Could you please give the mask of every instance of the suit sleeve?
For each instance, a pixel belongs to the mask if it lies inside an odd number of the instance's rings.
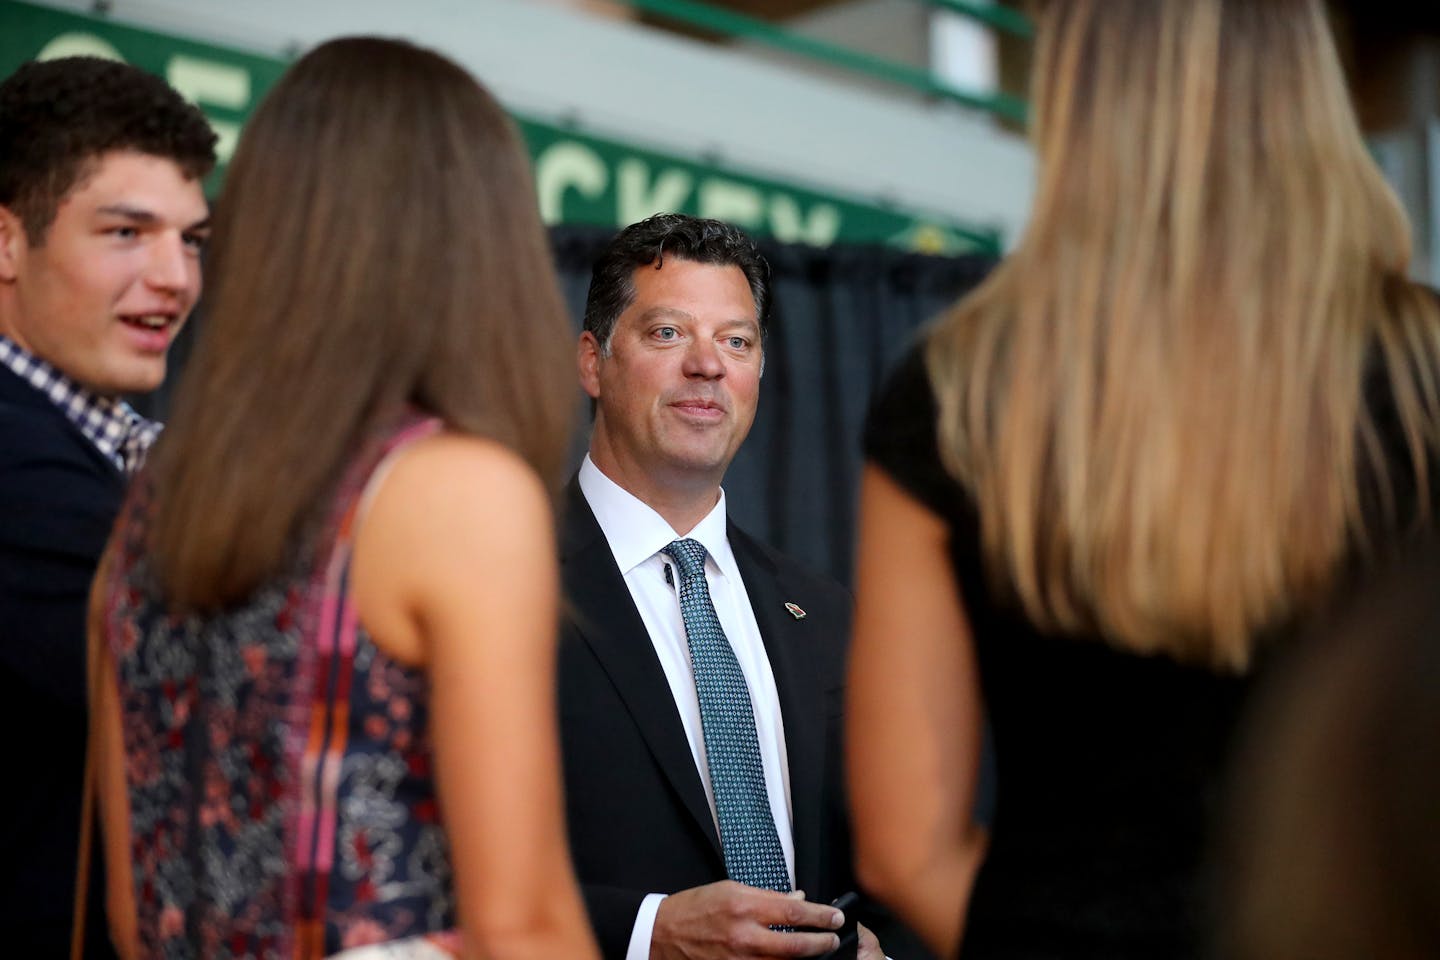
[[[72,707],[83,708],[86,607],[90,585],[119,506],[121,485],[79,450],[71,437],[41,436],[37,444],[15,442],[22,430],[35,431],[35,422],[21,423],[0,421],[0,468],[0,668],[20,683]]]
[[[835,643],[825,665],[823,690],[826,729],[825,750],[827,821],[833,825],[831,836],[832,879],[833,889],[841,893],[855,888],[845,772],[845,716],[844,712],[846,677],[853,597],[850,591],[836,585],[829,603],[836,612]]]
[[[641,903],[649,892],[604,885],[581,883],[581,891],[591,923],[599,943],[604,960],[625,960],[635,920]]]

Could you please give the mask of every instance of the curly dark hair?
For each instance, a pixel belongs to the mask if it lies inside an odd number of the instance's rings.
[[[637,268],[654,264],[659,269],[666,254],[697,263],[740,268],[749,283],[763,337],[767,329],[770,286],[770,267],[748,234],[726,222],[675,213],[661,213],[625,227],[608,244],[595,263],[585,305],[584,328],[596,338],[602,356],[608,356],[616,320],[635,299],[634,274]]]
[[[173,160],[188,179],[206,176],[214,166],[216,137],[203,115],[160,78],[126,64],[94,57],[76,57],[25,63],[0,84],[0,203],[18,216],[31,243],[41,244],[64,196],[90,174],[94,160],[109,151],[128,150]]]

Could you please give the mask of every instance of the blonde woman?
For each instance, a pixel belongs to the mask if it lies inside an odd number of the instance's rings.
[[[1321,0],[1070,0],[1040,4],[1033,91],[1039,176],[1031,223],[1012,254],[981,287],[942,318],[878,400],[869,426],[861,511],[856,634],[850,688],[850,776],[860,878],[947,956],[1177,957],[1198,952],[1203,911],[1197,875],[1215,783],[1248,678],[1267,646],[1324,601],[1342,577],[1429,521],[1434,495],[1440,329],[1431,293],[1407,282],[1408,227],[1357,131]],[[971,818],[983,725],[990,722],[997,768],[996,814],[985,832]]]

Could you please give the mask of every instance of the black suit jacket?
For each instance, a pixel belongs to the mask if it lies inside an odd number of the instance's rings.
[[[124,493],[124,476],[46,397],[0,365],[0,730],[5,730],[7,777],[0,796],[0,917],[7,954],[54,958],[68,955],[86,729],[85,678],[85,622],[90,583]],[[101,863],[92,864],[91,924],[99,938],[92,953],[103,955]]]
[[[723,857],[701,781],[664,672],[608,544],[576,481],[568,489],[561,539],[562,576],[567,612],[559,653],[559,697],[570,844],[587,907],[606,958],[623,959],[640,902],[647,893],[670,893],[726,879]],[[841,767],[844,660],[850,625],[850,596],[839,584],[812,574],[730,524],[728,535],[775,676],[788,757],[797,885],[810,900],[828,902],[853,886]],[[787,601],[806,612],[799,620],[786,610]]]

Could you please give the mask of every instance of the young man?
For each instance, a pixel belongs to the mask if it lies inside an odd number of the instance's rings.
[[[130,410],[119,395],[152,390],[163,382],[168,348],[200,294],[200,254],[209,226],[201,180],[213,167],[215,138],[203,116],[162,81],[127,65],[88,57],[25,64],[0,85],[0,727],[9,731],[9,784],[0,797],[0,919],[7,950],[17,956],[62,957],[68,949],[72,920],[86,723],[84,636],[89,585],[129,478],[160,429]],[[106,953],[99,863],[92,870],[88,956]]]
[[[663,214],[627,228],[612,242],[595,267],[578,354],[581,384],[596,404],[589,454],[570,489],[562,535],[562,574],[570,620],[562,635],[559,670],[568,821],[578,876],[605,956],[611,960],[703,956],[814,956],[833,949],[840,913],[827,904],[852,887],[840,760],[840,708],[850,604],[846,591],[750,538],[728,521],[721,479],[754,420],[761,371],[769,270],[745,234],[723,223]],[[860,957],[881,957],[874,936],[862,932]]]

